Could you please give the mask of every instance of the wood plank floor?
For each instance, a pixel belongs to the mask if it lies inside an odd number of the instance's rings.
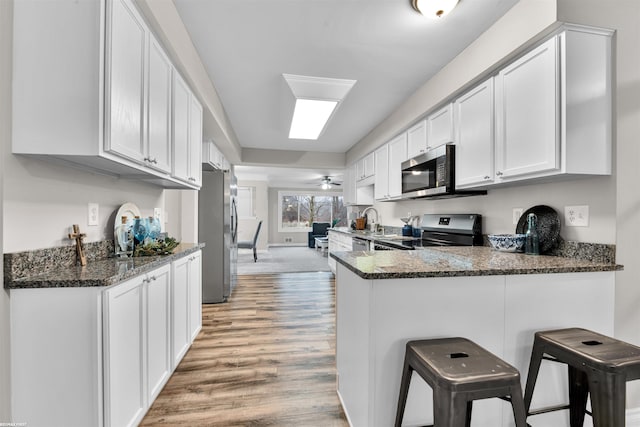
[[[239,276],[238,284],[228,304],[203,304],[203,328],[196,340],[143,420],[141,426],[169,425],[174,426],[304,426],[340,427],[348,426],[336,393],[335,348],[335,305],[334,280],[331,273],[314,272],[267,275]]]

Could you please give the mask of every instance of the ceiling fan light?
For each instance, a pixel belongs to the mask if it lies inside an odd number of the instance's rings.
[[[419,12],[423,15],[430,18],[436,19],[441,18],[445,16],[454,9],[457,4],[459,0],[411,0],[412,5],[415,10]]]
[[[330,189],[331,187],[331,185],[329,183],[325,182],[323,182],[321,188],[324,190]]]

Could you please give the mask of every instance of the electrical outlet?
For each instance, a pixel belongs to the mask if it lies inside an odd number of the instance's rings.
[[[565,206],[564,210],[565,212],[565,225],[568,226],[589,227],[589,205],[583,205],[581,206]]]
[[[290,243],[292,242],[292,238],[290,237],[285,237],[285,243]]]
[[[522,216],[523,212],[523,208],[513,208],[512,211],[512,223],[513,225],[517,225],[520,217]]]
[[[90,226],[98,226],[99,224],[99,205],[96,203],[88,203],[88,218],[87,225]]]

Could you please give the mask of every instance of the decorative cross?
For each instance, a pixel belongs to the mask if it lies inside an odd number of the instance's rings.
[[[76,240],[76,250],[77,256],[82,266],[86,266],[87,262],[82,246],[82,239],[87,235],[79,231],[79,225],[75,224],[71,227],[73,227],[73,233],[69,233],[69,239]]]

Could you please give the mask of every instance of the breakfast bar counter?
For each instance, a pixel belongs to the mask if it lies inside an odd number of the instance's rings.
[[[398,250],[366,252],[361,251],[332,253],[331,256],[347,268],[364,279],[412,278],[429,277],[474,276],[514,274],[533,274],[610,271],[622,269],[621,266],[596,256],[589,260],[576,258],[553,256],[534,256],[517,253],[500,252],[487,247],[455,246],[446,246],[403,251]]]
[[[408,340],[444,337],[466,337],[518,368],[524,384],[535,331],[565,327],[582,327],[613,336],[615,271],[623,267],[605,260],[568,258],[497,252],[485,247],[448,247],[408,251],[355,252],[338,252],[330,254],[337,261],[336,282],[336,355],[339,397],[352,427],[388,426],[394,424],[405,346]],[[531,409],[563,403],[567,397],[566,368],[558,363],[541,370]],[[433,424],[431,389],[417,376],[411,382],[403,426]],[[510,405],[495,398],[474,402],[473,426],[511,426],[513,418]],[[569,426],[567,410],[537,416],[532,420],[538,425]]]

